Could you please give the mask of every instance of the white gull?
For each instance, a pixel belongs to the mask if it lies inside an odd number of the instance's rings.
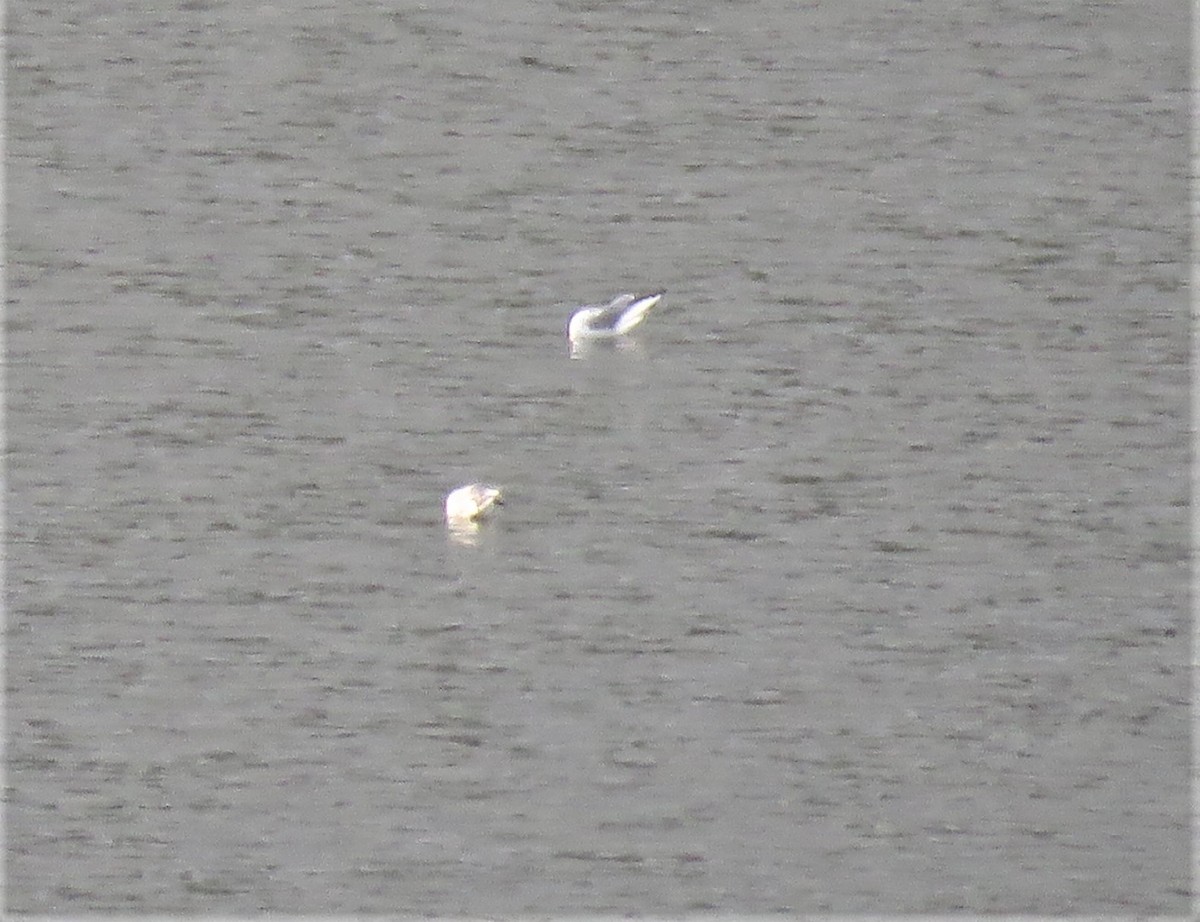
[[[502,504],[502,495],[498,488],[480,483],[473,483],[455,489],[448,494],[445,501],[445,513],[448,523],[455,525],[462,525],[473,522],[487,512],[493,505]]]
[[[567,334],[569,342],[573,345],[585,339],[610,339],[623,335],[643,320],[647,313],[662,300],[665,292],[659,292],[640,296],[630,293],[618,295],[608,305],[589,305],[577,309],[570,318]]]

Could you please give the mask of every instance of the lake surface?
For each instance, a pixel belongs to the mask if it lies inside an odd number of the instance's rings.
[[[1185,3],[796,3],[496,2],[456,13],[429,3],[250,5],[194,0],[161,11],[118,0],[98,5],[8,5],[6,909],[26,913],[562,915],[748,913],[1185,914],[1191,906],[1189,8]],[[567,356],[564,328],[572,305],[662,287],[669,293],[627,345]],[[448,534],[439,509],[448,489],[476,478],[504,485],[507,504],[472,536]]]

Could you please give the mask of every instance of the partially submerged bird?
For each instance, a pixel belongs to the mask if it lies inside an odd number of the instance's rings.
[[[502,494],[498,488],[480,483],[473,483],[455,489],[447,495],[445,503],[445,514],[448,523],[456,525],[471,523],[486,513],[493,505],[502,504]]]
[[[630,293],[618,295],[608,305],[589,305],[577,309],[570,318],[567,334],[569,342],[573,345],[585,339],[610,339],[623,335],[643,320],[647,313],[661,301],[666,292],[660,292],[640,296]]]

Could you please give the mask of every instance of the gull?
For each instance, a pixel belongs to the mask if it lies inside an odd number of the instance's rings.
[[[494,505],[502,503],[501,491],[495,487],[480,483],[472,483],[455,489],[448,494],[445,501],[445,513],[448,524],[460,526],[473,523]]]
[[[573,345],[585,339],[610,339],[623,335],[643,320],[647,313],[660,302],[666,292],[660,292],[640,296],[630,293],[618,295],[608,305],[589,305],[577,309],[570,318],[567,334],[569,342]]]

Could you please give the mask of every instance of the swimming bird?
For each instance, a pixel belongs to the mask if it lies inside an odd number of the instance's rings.
[[[498,488],[480,483],[473,483],[455,489],[448,494],[445,501],[445,513],[448,523],[460,525],[473,522],[487,512],[493,505],[502,504],[502,494]]]
[[[610,339],[623,335],[643,320],[647,313],[662,300],[665,292],[660,292],[640,296],[630,293],[618,295],[608,305],[589,305],[577,309],[570,318],[567,333],[569,342],[573,345],[584,339]]]

